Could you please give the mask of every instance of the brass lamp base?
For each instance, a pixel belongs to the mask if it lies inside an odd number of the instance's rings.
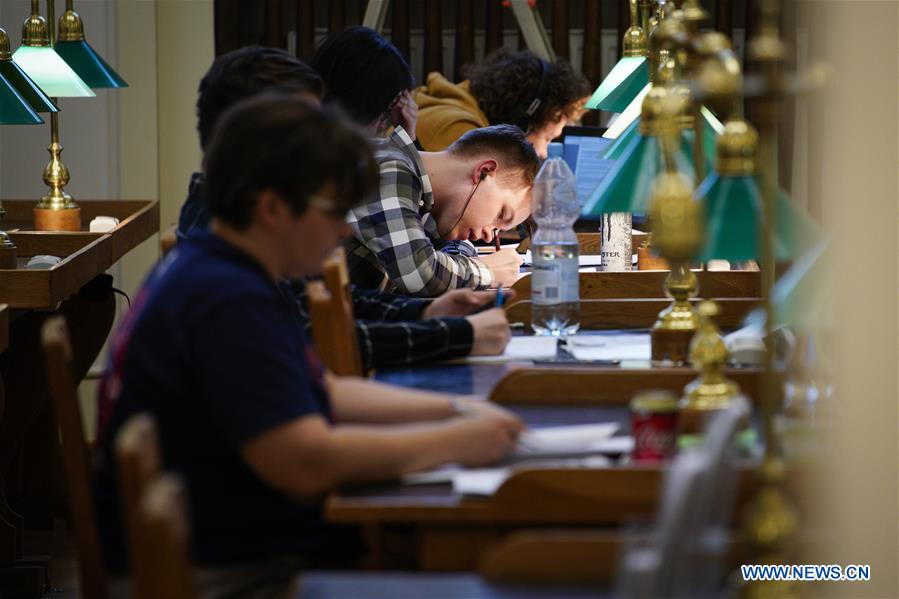
[[[76,206],[72,208],[44,208],[36,207],[34,210],[34,222],[36,230],[41,231],[81,231],[81,208]]]
[[[679,419],[679,434],[702,434],[706,429],[706,425],[716,413],[729,407],[734,398],[739,392],[739,386],[727,379],[723,379],[717,384],[704,383],[699,380],[693,381],[685,387],[685,394],[679,403],[680,414]],[[741,428],[747,428],[749,424],[748,420]]]
[[[654,363],[681,365],[688,362],[690,343],[700,324],[699,315],[692,305],[689,299],[697,294],[698,284],[696,276],[685,261],[679,261],[672,265],[672,269],[666,278],[665,287],[667,295],[673,299],[672,304],[661,312],[651,331],[651,358]]]

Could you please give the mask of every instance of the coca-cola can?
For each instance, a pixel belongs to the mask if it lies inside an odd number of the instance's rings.
[[[670,392],[657,390],[638,393],[630,402],[632,435],[634,439],[634,447],[632,458],[636,461],[661,461],[672,456],[676,450],[676,438],[678,411],[677,398]]]

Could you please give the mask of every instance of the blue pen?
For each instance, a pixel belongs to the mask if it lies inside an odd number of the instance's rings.
[[[502,291],[502,284],[500,284],[497,289],[495,307],[499,308],[503,308],[504,299],[504,295]]]

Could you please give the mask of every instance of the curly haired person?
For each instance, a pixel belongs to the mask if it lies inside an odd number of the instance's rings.
[[[565,61],[547,62],[528,51],[511,52],[502,48],[489,56],[483,64],[469,66],[464,70],[467,79],[455,85],[438,72],[429,73],[426,85],[416,89],[414,98],[419,108],[417,132],[419,142],[426,151],[442,151],[469,130],[496,124],[514,124],[523,129],[540,157],[545,158],[548,143],[559,135],[568,123],[579,118],[583,104],[590,93],[589,83]]]

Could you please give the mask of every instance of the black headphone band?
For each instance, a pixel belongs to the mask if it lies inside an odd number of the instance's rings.
[[[535,57],[539,62],[541,69],[540,79],[533,99],[527,107],[522,111],[515,115],[513,123],[527,133],[533,121],[533,118],[541,106],[546,100],[548,89],[548,75],[550,68],[549,62],[539,57]]]

